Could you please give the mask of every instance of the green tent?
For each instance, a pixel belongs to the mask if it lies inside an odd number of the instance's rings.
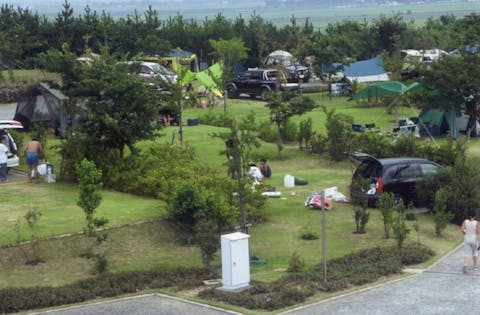
[[[419,125],[421,129],[426,131],[433,136],[444,134],[449,131],[455,140],[458,136],[459,132],[457,126],[456,115],[455,111],[450,110],[434,109],[424,109],[418,117],[419,119]]]
[[[356,100],[368,98],[379,97],[386,97],[390,96],[397,97],[402,95],[410,91],[414,91],[418,88],[419,84],[416,82],[409,86],[408,87],[402,83],[398,81],[387,81],[383,82],[380,82],[369,86],[361,90],[352,97],[351,100]]]

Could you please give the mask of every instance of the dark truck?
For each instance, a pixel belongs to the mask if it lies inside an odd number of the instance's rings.
[[[240,74],[236,78],[229,80],[226,84],[226,90],[229,98],[238,98],[242,94],[246,94],[253,98],[260,96],[262,100],[267,100],[269,93],[276,90],[287,91],[299,91],[299,83],[291,83],[283,82],[286,80],[279,80],[277,77],[277,70],[273,69],[264,69],[256,68],[254,69],[250,69]]]

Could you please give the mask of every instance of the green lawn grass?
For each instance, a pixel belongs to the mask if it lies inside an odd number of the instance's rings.
[[[82,231],[85,224],[85,216],[82,209],[76,204],[78,199],[78,190],[76,185],[59,182],[51,184],[31,184],[26,181],[11,182],[2,185],[3,202],[0,208],[0,245],[14,244],[17,238],[14,227],[18,219],[24,216],[27,211],[36,208],[42,213],[39,223],[39,237],[45,238],[68,233],[73,233]],[[110,227],[120,226],[161,216],[165,213],[164,203],[158,200],[116,192],[108,190],[102,190],[103,200],[97,210],[99,216],[103,216],[108,219]],[[30,239],[29,229],[24,228],[20,240]]]
[[[109,230],[108,237],[105,247],[108,258],[110,271],[114,272],[142,270],[150,270],[160,268],[168,268],[182,266],[197,266],[201,264],[200,251],[195,247],[183,246],[176,242],[170,229],[164,221],[154,221],[149,223],[128,226],[121,228]],[[53,286],[63,285],[92,276],[94,260],[85,259],[79,255],[85,250],[85,239],[82,235],[73,237],[45,240],[40,243],[41,255],[45,262],[34,266],[25,264],[25,259],[20,250],[15,247],[4,248],[0,249],[0,288],[10,287]],[[28,244],[23,247],[28,251]]]
[[[60,75],[58,74],[39,69],[32,70],[13,70],[13,83],[18,83],[22,82],[27,83],[35,83],[39,81],[51,80],[54,81],[59,81]],[[0,70],[0,78],[4,78],[7,83],[11,83],[10,80],[9,75],[7,70]]]

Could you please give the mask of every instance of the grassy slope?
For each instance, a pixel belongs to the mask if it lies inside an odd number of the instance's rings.
[[[23,82],[28,83],[36,82],[44,80],[48,80],[59,81],[60,79],[60,75],[39,69],[33,70],[15,70],[13,74],[14,78],[13,78],[15,83]],[[0,70],[0,77],[3,77],[5,80],[9,80],[8,73],[6,70]]]
[[[37,207],[42,214],[39,223],[40,238],[45,238],[60,234],[81,232],[85,224],[83,210],[76,205],[78,198],[78,191],[75,185],[66,183],[42,184],[38,185],[20,181],[2,185],[3,196],[0,211],[0,232],[0,245],[15,243],[16,235],[13,228],[18,218],[22,217],[27,211]],[[119,226],[144,220],[164,214],[164,204],[160,201],[107,190],[103,190],[103,202],[97,209],[98,216],[103,216],[109,220],[109,226]],[[27,233],[27,229],[23,229],[22,239],[31,238]]]
[[[287,145],[279,158],[276,154],[276,147],[272,144],[263,144],[259,150],[270,159],[274,175],[269,181],[283,193],[283,198],[270,198],[266,223],[254,225],[251,229],[251,252],[265,259],[268,264],[261,266],[252,266],[252,279],[270,281],[283,275],[293,252],[298,251],[306,260],[308,267],[321,262],[321,240],[304,241],[299,238],[300,230],[305,229],[321,234],[321,213],[304,207],[303,202],[310,193],[327,187],[336,186],[345,195],[353,167],[349,162],[335,163],[299,150],[296,145]],[[4,244],[14,239],[13,226],[17,218],[36,204],[44,214],[40,220],[40,231],[43,236],[80,231],[84,224],[82,210],[76,206],[77,191],[74,185],[60,183],[38,186],[12,182],[3,186],[5,195],[9,196],[0,210],[0,217],[6,219],[0,221],[0,242]],[[166,225],[161,220],[151,224],[111,230],[107,249],[111,271],[147,269],[169,265],[182,265],[201,264],[198,248],[180,246]],[[73,242],[62,240],[42,241],[41,246],[45,263],[35,267],[23,265],[24,260],[19,250],[14,248],[2,249],[0,261],[0,288],[12,285],[24,286],[46,284],[59,285],[89,276],[93,262],[77,257],[84,245],[83,239],[77,238]],[[335,203],[333,211],[327,213],[327,258],[338,257],[355,250],[392,241],[384,241],[378,210],[371,210],[371,218],[365,235],[353,235],[354,227],[353,212],[349,205]],[[98,210],[99,216],[105,216],[111,220],[110,227],[155,217],[165,212],[159,201],[106,191],[102,204]],[[211,139],[209,133],[226,129],[204,125],[185,127],[184,141],[194,147],[201,158],[217,167],[223,168],[224,157],[219,152],[225,148],[223,142],[218,139]],[[378,107],[363,109],[343,98],[330,99],[320,94],[311,94],[317,102],[354,116],[356,122],[363,124],[373,122],[387,130],[393,125],[393,116],[382,114],[386,108]],[[456,246],[461,239],[456,226],[449,226],[442,239],[434,237],[432,221],[430,215],[420,215],[420,240],[433,248],[441,255]],[[263,102],[245,99],[228,101],[229,112],[240,117],[254,109],[258,121],[267,121],[268,113]],[[286,173],[302,177],[309,181],[308,186],[298,186],[292,189],[283,189],[283,177]],[[326,116],[318,109],[308,114],[314,121],[314,128],[322,131]],[[172,134],[178,127],[169,127],[161,132],[164,136],[156,140],[170,142]],[[206,110],[196,109],[185,111],[185,119],[201,116]],[[403,107],[399,110],[408,110],[403,116],[412,116],[411,108]],[[477,146],[473,143],[471,152],[478,152]],[[220,266],[219,254],[213,264]],[[214,111],[222,112],[224,108],[216,107]],[[416,240],[413,231],[409,240]],[[49,145],[55,143],[49,140]]]

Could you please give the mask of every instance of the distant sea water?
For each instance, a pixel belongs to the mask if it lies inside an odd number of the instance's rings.
[[[452,15],[460,17],[473,13],[480,14],[480,0],[460,1],[448,1],[430,2],[420,1],[409,4],[401,4],[396,1],[389,1],[384,3],[378,2],[375,6],[371,5],[360,6],[354,5],[343,5],[335,7],[322,7],[318,6],[312,7],[267,7],[263,5],[253,6],[249,1],[250,7],[243,7],[239,4],[228,6],[222,5],[216,8],[210,7],[199,7],[187,6],[180,1],[157,2],[153,1],[115,1],[89,1],[89,8],[100,13],[104,11],[115,18],[125,17],[136,12],[142,16],[152,2],[152,8],[158,12],[160,18],[165,20],[178,14],[188,20],[192,19],[200,23],[207,18],[214,18],[218,13],[230,20],[240,16],[247,20],[253,15],[258,15],[279,26],[288,25],[294,16],[298,25],[302,25],[307,19],[317,27],[322,27],[330,23],[346,20],[364,21],[378,18],[382,15],[400,14],[405,20],[412,20],[421,25],[429,18],[436,18],[443,15]],[[14,6],[28,7],[33,11],[53,19],[62,9],[63,1],[48,1],[42,2],[30,1],[26,2],[12,1]],[[85,5],[75,5],[76,1],[70,0],[74,9],[74,15],[78,16],[84,13]],[[79,3],[86,3],[84,0]]]

